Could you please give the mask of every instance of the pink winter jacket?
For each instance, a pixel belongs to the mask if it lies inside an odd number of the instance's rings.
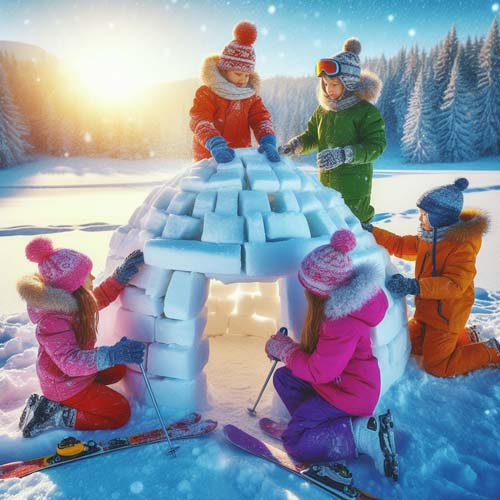
[[[293,354],[288,361],[287,366],[294,375],[310,383],[322,397],[336,407],[352,415],[359,416],[367,416],[372,414],[380,396],[380,373],[377,359],[373,356],[370,336],[371,328],[381,322],[388,307],[387,297],[380,287],[382,282],[370,265],[358,266],[352,281],[348,284],[334,290],[325,305],[325,317],[320,327],[319,339],[315,350],[310,354],[300,350]]]
[[[96,364],[97,351],[94,342],[81,348],[77,343],[72,324],[73,316],[77,308],[76,300],[72,295],[62,290],[46,285],[38,274],[23,277],[17,284],[18,291],[27,303],[28,314],[32,322],[37,324],[36,337],[39,344],[37,363],[36,367],[42,392],[49,399],[56,401],[64,401],[80,392],[92,383],[98,371]],[[124,286],[111,276],[93,291],[100,310],[116,299]]]

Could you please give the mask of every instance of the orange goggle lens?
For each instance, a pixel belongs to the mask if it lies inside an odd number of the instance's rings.
[[[316,64],[316,76],[319,77],[323,73],[330,77],[337,76],[340,72],[340,64],[336,60],[332,59],[320,59]]]

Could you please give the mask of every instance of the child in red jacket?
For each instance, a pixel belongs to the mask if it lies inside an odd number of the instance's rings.
[[[234,148],[251,147],[250,127],[260,145],[259,152],[264,153],[269,161],[280,162],[280,157],[276,148],[276,140],[272,125],[271,115],[259,95],[260,89],[260,79],[255,70],[255,53],[252,45],[255,41],[257,34],[256,27],[251,23],[242,21],[233,30],[234,38],[224,49],[221,55],[215,55],[207,57],[203,64],[201,77],[203,85],[197,89],[190,113],[190,127],[194,134],[193,145],[193,156],[195,161],[212,157],[219,163],[231,162],[235,156]]]

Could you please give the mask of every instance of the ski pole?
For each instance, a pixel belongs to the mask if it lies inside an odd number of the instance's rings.
[[[274,358],[274,361],[265,381],[254,405],[253,408],[247,408],[248,411],[250,415],[255,416],[256,416],[256,412],[255,410],[261,398],[270,379],[274,371],[279,360],[280,359]],[[288,335],[288,331],[286,327],[281,327],[278,332],[284,335]]]
[[[155,409],[163,431],[166,437],[169,447],[168,453],[174,456],[176,456],[175,452],[176,448],[172,444],[166,427],[162,416],[161,415],[158,405],[151,386],[144,367],[144,363],[140,363],[139,365],[147,388]]]

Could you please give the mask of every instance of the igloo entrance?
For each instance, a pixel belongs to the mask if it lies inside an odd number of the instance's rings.
[[[145,264],[120,296],[120,305],[108,312],[105,321],[117,339],[124,335],[147,343],[146,369],[160,404],[187,411],[201,407],[206,403],[207,381],[203,369],[209,358],[209,336],[226,334],[254,334],[266,337],[282,325],[287,326],[292,336],[298,339],[305,310],[305,296],[296,276],[301,259],[312,249],[327,243],[334,230],[348,227],[357,236],[357,247],[351,254],[355,265],[369,260],[387,272],[391,265],[388,255],[361,226],[337,192],[324,186],[286,159],[277,164],[268,163],[264,156],[249,148],[237,150],[237,157],[231,163],[218,165],[212,160],[204,160],[186,169],[176,177],[153,191],[131,217],[128,224],[117,229],[112,236],[105,276],[133,249],[144,248]],[[386,390],[403,372],[409,353],[404,300],[393,300],[389,294],[389,308],[385,320],[373,331],[372,340],[382,373],[382,391]],[[127,392],[136,398],[145,399],[146,391],[140,372],[130,368],[125,381]]]

